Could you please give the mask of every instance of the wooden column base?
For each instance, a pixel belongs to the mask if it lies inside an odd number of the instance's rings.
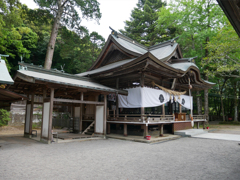
[[[145,139],[148,134],[148,125],[146,125],[148,124],[144,125],[144,137]]]
[[[124,136],[127,136],[127,124],[124,124]]]
[[[160,127],[159,131],[160,129],[160,135],[162,138],[163,134],[163,124],[159,125]]]

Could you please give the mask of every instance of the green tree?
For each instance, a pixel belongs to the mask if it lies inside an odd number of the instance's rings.
[[[144,45],[149,46],[153,45],[160,42],[164,41],[170,38],[175,35],[174,34],[176,30],[172,25],[172,27],[168,27],[168,30],[164,32],[160,32],[158,27],[157,29],[157,23],[159,8],[160,8],[166,5],[162,0],[139,0],[138,4],[137,2],[137,7],[132,10],[130,21],[125,21],[125,25],[124,30],[120,30],[121,33],[131,38]]]
[[[49,42],[48,44],[44,67],[47,69],[51,68],[54,51],[56,40],[58,33],[59,28],[62,24],[64,27],[64,25],[73,30],[75,30],[82,34],[86,33],[86,28],[80,25],[81,21],[81,18],[78,13],[77,9],[78,7],[81,11],[83,19],[84,18],[94,19],[99,20],[101,17],[101,15],[99,7],[99,3],[95,0],[47,0],[49,1],[43,0],[34,0],[40,7],[41,9],[45,9],[49,11],[54,17],[54,20],[51,33]]]
[[[17,63],[17,62],[20,58],[18,57],[24,54],[28,59],[30,56],[31,50],[32,50],[37,47],[36,46],[37,41],[38,37],[36,33],[35,33],[29,28],[24,26],[23,23],[21,16],[21,4],[16,0],[4,0],[6,1],[1,1],[1,4],[0,8],[2,12],[1,14],[0,12],[0,53],[3,54],[7,54],[11,56],[8,59],[7,64],[11,66],[13,68],[11,69],[16,69]]]
[[[240,65],[240,47],[239,38],[235,31],[231,25],[229,21],[228,24],[219,30],[215,37],[212,38],[209,42],[206,47],[207,48],[209,53],[207,57],[205,57],[202,61],[202,65],[209,67],[205,70],[205,72],[208,76],[215,77],[219,77],[225,79],[230,79],[231,85],[233,90],[234,89],[231,93],[233,94],[234,98],[234,120],[237,121],[238,115],[238,90],[237,92],[238,83],[240,76],[240,71],[239,73]],[[223,92],[221,91],[221,97],[222,109],[224,115],[224,113],[222,95]],[[222,121],[225,121],[224,117]]]
[[[215,0],[175,0],[170,3],[167,7],[162,7],[158,13],[159,17],[158,24],[162,31],[174,25],[175,27],[179,28],[181,33],[178,42],[180,44],[184,57],[193,57],[197,56],[196,63],[199,66],[201,66],[201,62],[203,58],[208,56],[209,52],[206,46],[209,41],[215,36],[219,28],[226,24],[226,18],[221,9]],[[204,92],[204,110],[206,115],[208,116],[208,92],[207,88]],[[200,68],[201,73],[202,72],[205,79],[208,80],[208,76],[204,73],[204,69],[208,69],[208,66]]]
[[[92,54],[91,52],[92,56],[92,65],[94,62],[97,58],[105,43],[105,39],[100,35],[97,32],[93,31],[90,35],[91,46]]]

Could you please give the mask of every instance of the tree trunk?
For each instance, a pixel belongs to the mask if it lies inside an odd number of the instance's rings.
[[[207,122],[209,119],[209,114],[208,107],[209,109],[208,104],[208,89],[204,89],[204,110]]]
[[[198,111],[198,115],[202,115],[202,108],[200,100],[201,100],[200,93],[201,92],[197,91],[197,105]]]
[[[61,5],[62,0],[58,0],[58,11],[56,16],[54,20],[54,23],[52,29],[50,38],[47,49],[47,53],[46,54],[44,68],[47,69],[51,69],[52,62],[54,51],[56,40],[58,34],[58,30],[60,25],[60,22],[63,11],[63,7]]]
[[[235,82],[235,86],[234,89],[235,93],[234,104],[234,121],[238,121],[238,97],[237,86],[237,82]]]
[[[221,96],[221,105],[222,109],[223,121],[225,121],[225,117],[224,110],[223,101],[222,94],[220,94]]]
[[[228,79],[226,78],[225,77],[222,87],[220,91],[220,85],[219,86],[220,94],[221,102],[221,106],[223,118],[223,121],[225,121],[224,107],[223,104],[223,99],[222,95],[224,87]],[[220,84],[220,82],[218,83]]]

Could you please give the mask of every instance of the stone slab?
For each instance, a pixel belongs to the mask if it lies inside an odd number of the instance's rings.
[[[206,134],[202,134],[193,136],[194,138],[198,138],[213,139],[222,140],[235,141],[239,141],[240,143],[240,135],[231,134],[227,134],[213,133],[208,133]]]

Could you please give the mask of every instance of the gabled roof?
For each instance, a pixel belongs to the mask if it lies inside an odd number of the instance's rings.
[[[4,60],[0,60],[0,84],[14,84],[14,82],[9,73],[5,62]]]
[[[110,47],[114,45],[119,51],[129,57],[128,59],[136,58],[141,56],[149,52],[154,56],[160,61],[164,62],[169,60],[173,55],[177,53],[179,58],[182,58],[181,50],[180,49],[178,43],[176,43],[175,39],[163,42],[153,46],[147,47],[117,32],[113,30],[111,34],[110,34],[106,43],[102,51],[99,56],[95,62],[89,70],[97,69],[106,64],[106,65],[109,63],[104,62],[104,59],[106,59],[108,53],[112,50]],[[113,62],[108,62],[111,63]]]
[[[22,69],[18,70],[16,76],[15,74],[15,79],[18,78],[31,83],[35,83],[35,81],[41,81],[46,82],[63,85],[76,87],[88,89],[101,91],[108,92],[113,92],[113,93],[117,92],[120,94],[126,94],[127,92],[123,90],[114,89],[103,85],[96,82],[92,79],[91,78],[83,77],[78,76],[60,72],[59,71],[49,70],[43,69],[43,68],[28,64],[24,63],[18,63],[21,65]]]
[[[115,63],[109,64],[93,70],[92,71],[88,71],[83,73],[76,74],[76,75],[80,76],[84,77],[82,76],[87,76],[89,75],[98,73],[106,71],[114,68],[119,67],[128,63],[131,62],[137,58],[132,58],[134,59],[130,59],[119,61]]]

